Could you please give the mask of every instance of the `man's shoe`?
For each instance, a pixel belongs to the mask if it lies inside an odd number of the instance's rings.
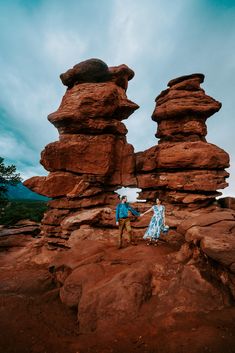
[[[158,246],[159,241],[157,240],[154,241],[154,246]]]
[[[131,245],[136,246],[138,245],[137,242],[131,241]]]

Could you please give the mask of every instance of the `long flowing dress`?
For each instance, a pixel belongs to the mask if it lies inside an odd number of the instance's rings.
[[[148,227],[145,233],[143,238],[146,239],[157,240],[160,236],[161,231],[165,230],[164,229],[164,217],[165,207],[162,205],[159,206],[155,205],[152,208],[154,214],[152,217]]]

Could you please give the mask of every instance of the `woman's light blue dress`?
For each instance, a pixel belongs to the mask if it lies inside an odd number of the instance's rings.
[[[154,214],[152,217],[148,227],[145,233],[143,238],[146,239],[150,238],[151,240],[155,240],[159,238],[161,231],[165,230],[164,229],[164,217],[165,207],[162,205],[159,206],[155,205],[152,208]]]

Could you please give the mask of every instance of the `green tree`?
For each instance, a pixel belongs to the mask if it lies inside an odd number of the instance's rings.
[[[22,180],[19,173],[16,173],[16,166],[14,165],[6,166],[4,163],[4,158],[0,157],[0,201],[2,198],[2,200],[6,198],[7,188],[8,185],[16,185]]]

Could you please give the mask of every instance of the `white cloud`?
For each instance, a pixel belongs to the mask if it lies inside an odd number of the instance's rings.
[[[46,175],[49,173],[39,164],[38,164],[35,166],[28,166],[22,165],[22,167],[19,163],[18,168],[19,172],[20,170],[20,174],[21,176],[23,181],[24,181],[34,176],[39,176]]]
[[[34,151],[31,150],[24,142],[24,141],[17,140],[12,134],[6,134],[2,133],[1,136],[0,142],[0,146],[1,156],[8,159],[12,161],[17,160],[22,160],[26,161],[28,160],[32,160],[35,158]]]
[[[127,196],[128,201],[133,202],[137,201],[138,193],[142,190],[138,188],[133,188],[123,187],[119,189],[115,192],[120,196],[125,196],[123,195]]]
[[[44,28],[44,41],[42,51],[43,49],[45,57],[59,69],[63,68],[65,71],[68,66],[75,64],[74,60],[83,57],[83,56],[87,49],[87,45],[85,41],[83,41],[75,31],[67,30],[64,28],[59,28],[49,30],[49,32],[47,28]]]
[[[30,177],[37,175],[46,175],[49,173],[39,164],[40,156],[31,147],[22,140],[18,139],[10,133],[1,133],[0,145],[1,157],[3,157],[5,165],[15,164],[18,174],[19,172],[24,181],[25,180]]]

